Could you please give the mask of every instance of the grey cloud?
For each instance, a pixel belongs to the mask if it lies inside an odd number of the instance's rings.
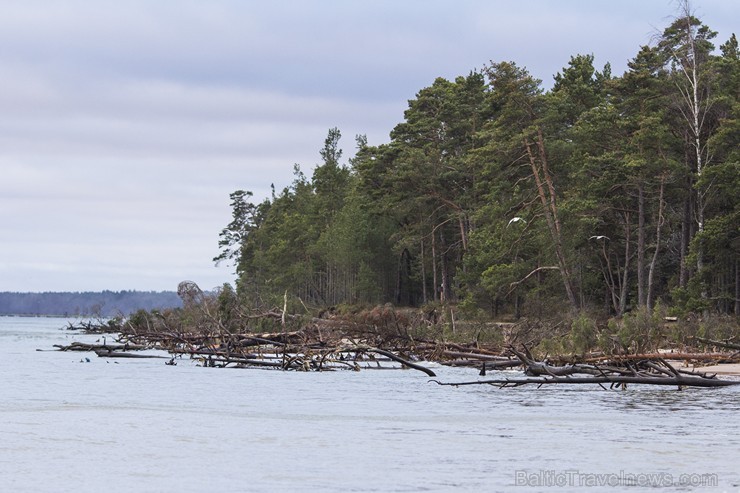
[[[491,61],[514,60],[547,82],[577,53],[595,53],[598,64],[611,61],[617,73],[674,10],[670,1],[585,2],[572,0],[525,2],[477,0],[342,1],[145,1],[32,0],[3,3],[0,31],[0,290],[89,289],[172,289],[185,277],[210,288],[232,278],[232,267],[214,268],[209,259],[217,254],[218,233],[229,220],[228,194],[235,189],[253,189],[257,200],[268,195],[271,182],[279,189],[290,183],[295,162],[309,175],[329,127],[341,128],[346,157],[352,156],[354,134],[367,133],[371,144],[386,142],[391,128],[402,120],[406,102],[438,76],[453,78]],[[707,13],[706,22],[726,39],[739,19],[734,0],[698,3]]]

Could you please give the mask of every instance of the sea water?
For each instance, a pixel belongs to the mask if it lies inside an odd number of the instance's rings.
[[[606,391],[597,386],[496,388],[488,386],[446,387],[435,385],[424,373],[414,370],[302,372],[250,369],[205,368],[184,358],[175,366],[164,365],[167,359],[108,359],[89,353],[55,351],[53,345],[96,341],[103,337],[64,330],[66,319],[0,317],[0,492],[63,492],[318,491],[325,492],[566,491],[740,491],[740,387],[683,390],[635,385],[623,391]],[[476,370],[433,366],[439,380],[448,382],[478,380]]]

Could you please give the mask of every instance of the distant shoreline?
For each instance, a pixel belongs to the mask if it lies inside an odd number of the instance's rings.
[[[54,314],[35,314],[13,313],[0,313],[0,317],[13,318],[76,318],[85,317],[89,318],[89,315],[79,316],[60,315]]]
[[[175,291],[112,291],[90,292],[48,292],[36,293],[8,292],[0,292],[0,316],[11,316],[80,317],[111,317],[130,314],[140,310],[157,310],[182,307],[182,302]]]

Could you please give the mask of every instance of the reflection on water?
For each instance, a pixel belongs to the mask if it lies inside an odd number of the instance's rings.
[[[634,408],[651,412],[703,412],[707,409],[717,412],[724,410],[729,411],[738,411],[738,403],[735,399],[738,395],[737,388],[726,387],[711,389],[685,388],[681,392],[674,389],[657,389],[649,387],[645,387],[628,394],[622,401],[625,406],[630,406]]]
[[[80,336],[56,329],[67,324],[61,319],[0,319],[0,371],[3,397],[0,401],[0,481],[3,491],[197,491],[227,488],[237,491],[453,491],[531,491],[522,482],[542,491],[622,491],[612,486],[584,486],[581,479],[597,474],[715,474],[717,486],[661,486],[659,491],[737,491],[740,485],[736,456],[740,446],[740,421],[736,417],[740,396],[739,388],[673,390],[634,386],[625,391],[604,391],[597,387],[526,387],[503,389],[479,386],[454,388],[437,386],[417,371],[380,371],[308,373],[200,368],[185,359],[173,367],[156,360],[127,360],[118,364],[92,355],[88,364],[80,353],[36,352],[72,340],[94,340],[99,336]],[[479,378],[475,370],[436,368],[440,381],[459,381]],[[552,489],[546,480],[566,471],[578,471],[582,476],[568,476],[567,487]]]

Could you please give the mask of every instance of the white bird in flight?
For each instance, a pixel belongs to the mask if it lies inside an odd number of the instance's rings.
[[[520,217],[514,217],[508,222],[507,227],[514,223],[521,221],[525,223],[527,221]]]
[[[593,239],[600,240],[606,239],[609,240],[609,239],[607,236],[603,235],[596,235],[590,237],[589,240]]]

